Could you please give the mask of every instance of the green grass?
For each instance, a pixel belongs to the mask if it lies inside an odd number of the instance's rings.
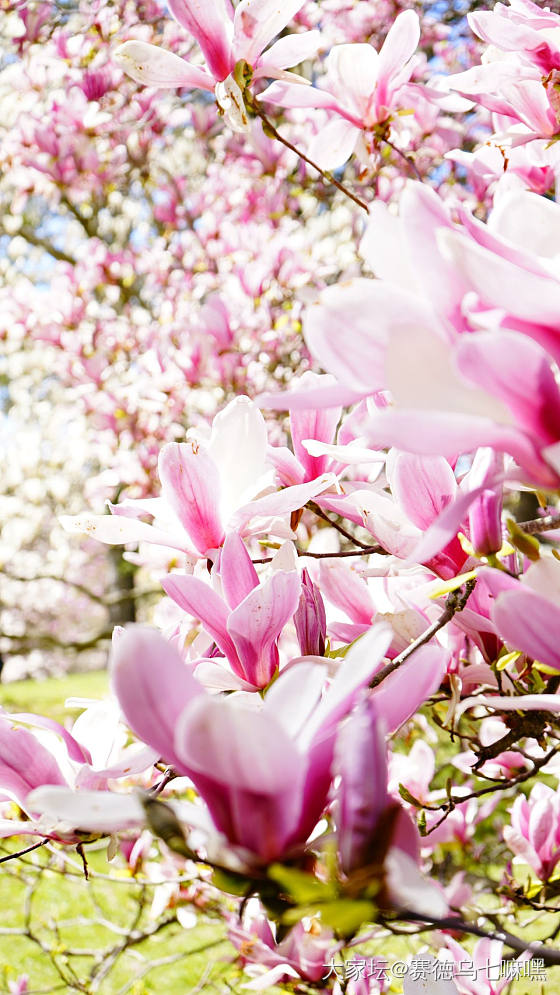
[[[0,686],[0,706],[11,712],[24,711],[47,715],[59,721],[64,721],[69,715],[78,714],[65,708],[64,703],[67,698],[76,697],[99,699],[107,695],[109,688],[108,674],[104,670],[91,673],[73,674],[62,678],[39,681],[29,680],[15,682]]]

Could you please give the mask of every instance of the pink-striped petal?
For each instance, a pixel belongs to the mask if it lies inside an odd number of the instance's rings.
[[[228,631],[234,643],[242,668],[244,678],[255,687],[264,688],[271,682],[278,665],[278,654],[276,643],[284,627],[294,614],[298,606],[301,587],[300,577],[296,574],[280,571],[272,575],[269,580],[254,589],[230,615],[227,624]]]
[[[197,578],[187,575],[172,574],[161,581],[162,586],[165,591],[184,611],[200,620],[204,628],[214,640],[221,651],[226,655],[232,668],[240,677],[245,678],[245,674],[240,664],[235,645],[227,630],[227,622],[230,614],[227,605],[210,586]]]
[[[231,0],[168,0],[169,10],[181,26],[185,27],[197,41],[206,59],[211,72],[216,80],[220,81],[226,78],[233,69],[235,62],[232,52],[233,20],[233,11]]]
[[[217,466],[212,457],[201,448],[189,443],[170,443],[161,450],[159,458],[159,474],[162,486],[162,496],[170,506],[190,537],[196,549],[204,555],[220,546],[224,537],[223,527],[219,516],[220,478]]]
[[[251,591],[258,586],[259,579],[245,544],[235,531],[227,535],[223,545],[220,557],[219,570],[223,593],[230,610],[236,608]]]

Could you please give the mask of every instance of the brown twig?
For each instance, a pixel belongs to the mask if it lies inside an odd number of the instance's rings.
[[[326,182],[333,185],[356,204],[369,214],[369,204],[357,196],[331,174],[324,171],[320,166],[294,145],[279,132],[270,121],[255,99],[251,104],[251,109],[260,118],[263,123],[265,134],[277,140],[318,172]]]
[[[463,590],[451,592],[448,596],[445,607],[440,617],[400,654],[375,675],[370,684],[370,688],[375,688],[392,673],[397,669],[418,649],[430,641],[435,634],[451,621],[455,614],[463,610],[475,586],[477,579],[473,578],[466,582]]]

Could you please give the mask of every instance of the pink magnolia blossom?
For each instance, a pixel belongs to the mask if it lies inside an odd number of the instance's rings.
[[[321,108],[337,116],[317,133],[310,146],[310,156],[325,169],[333,169],[343,165],[353,152],[361,137],[371,152],[371,143],[389,134],[389,124],[395,114],[407,101],[406,88],[414,67],[412,59],[420,38],[420,26],[417,14],[411,10],[400,12],[391,26],[379,54],[370,44],[350,44],[333,46],[326,62],[327,76],[322,88],[302,88],[287,80],[274,83],[262,94],[263,99],[286,108]]]
[[[496,3],[492,10],[471,12],[468,16],[469,25],[478,36],[496,49],[512,53],[517,60],[536,66],[545,75],[554,69],[560,69],[560,15],[549,8],[540,6],[529,0],[509,0],[509,7],[502,3]]]
[[[542,235],[560,215],[559,207],[531,194],[515,192],[505,196],[486,226],[464,213],[462,229],[453,223],[435,192],[413,182],[402,195],[398,220],[383,204],[374,203],[361,252],[379,280],[359,279],[325,290],[319,303],[308,310],[304,331],[311,352],[326,370],[335,375],[347,402],[389,389],[393,404],[370,407],[361,427],[373,447],[392,445],[424,455],[439,454],[454,462],[459,454],[484,446],[512,454],[532,482],[555,487],[558,479],[557,450],[560,439],[560,393],[547,349],[560,356],[559,323],[560,286],[555,270],[553,245]],[[291,408],[304,406],[304,394],[266,395],[260,403]],[[345,348],[348,323],[352,329],[354,349]]]
[[[456,971],[453,980],[459,995],[500,995],[508,987],[515,976],[513,972],[508,979],[507,972],[502,971],[504,944],[498,940],[482,939],[477,942],[471,956],[466,949],[450,936],[446,936],[446,947],[439,952],[446,955],[446,959],[455,963]],[[524,952],[515,963],[521,964],[530,959],[530,952]]]
[[[282,78],[290,75],[285,70],[316,54],[320,35],[315,31],[283,37],[269,48],[269,44],[286,26],[303,5],[304,0],[290,0],[280,6],[273,0],[241,0],[234,10],[230,0],[169,0],[169,10],[175,18],[197,41],[206,60],[207,68],[193,65],[173,53],[141,41],[128,41],[116,49],[115,58],[126,72],[138,82],[158,87],[193,87],[215,92],[218,104],[235,130],[248,131],[248,120],[244,104],[243,89],[246,84],[263,77]],[[239,64],[247,66],[250,76],[244,77],[245,69],[237,79],[235,69]]]
[[[160,499],[124,501],[111,507],[112,516],[88,515],[61,518],[64,527],[73,532],[84,532],[103,542],[117,544],[141,541],[186,552],[193,557],[215,558],[228,532],[235,531],[243,535],[268,533],[272,520],[303,507],[307,501],[335,484],[336,478],[331,474],[324,474],[309,482],[287,487],[278,493],[272,492],[272,471],[267,464],[268,445],[265,421],[255,404],[246,397],[238,396],[214,418],[210,438],[206,445],[202,442],[168,443],[159,454]],[[147,515],[161,521],[161,527],[140,520]],[[292,533],[284,528],[284,537]]]
[[[542,881],[548,881],[560,860],[560,794],[542,783],[536,783],[527,798],[521,794],[515,799],[511,811],[511,825],[504,827],[503,833],[505,842],[513,852],[530,866]]]
[[[228,928],[228,937],[239,952],[240,957],[245,966],[250,965],[250,972],[256,978],[244,987],[250,990],[261,990],[290,978],[301,978],[317,982],[323,977],[328,960],[336,951],[337,947],[331,930],[320,927],[316,921],[307,926],[301,922],[292,928],[283,939],[277,942],[273,927],[262,911],[247,910],[241,922],[236,916]]]
[[[319,664],[303,662],[288,669],[269,689],[260,710],[238,699],[208,695],[176,652],[157,632],[137,626],[129,629],[116,643],[113,658],[113,683],[125,717],[136,734],[172,763],[177,771],[191,778],[208,807],[216,828],[248,859],[269,862],[304,844],[324,810],[331,781],[331,767],[338,723],[351,710],[360,687],[366,684],[380,663],[391,638],[386,626],[378,626],[348,653],[326,695],[320,700],[326,672]]]
[[[80,841],[74,830],[83,828],[101,832],[113,831],[115,811],[119,811],[120,827],[141,823],[141,809],[130,796],[109,795],[106,789],[113,781],[143,773],[150,768],[158,757],[152,748],[137,744],[127,747],[125,729],[119,725],[117,712],[113,706],[100,703],[82,714],[70,732],[53,720],[39,716],[23,714],[0,715],[0,797],[14,799],[29,817],[27,822],[0,820],[0,835],[6,836],[20,833],[49,836],[66,841]],[[51,812],[48,804],[49,794],[56,791],[76,793],[80,815],[77,820],[67,819],[64,811]],[[105,810],[99,799],[102,793],[112,809]]]
[[[235,532],[226,537],[220,556],[220,577],[223,593],[223,598],[206,583],[196,577],[174,573],[164,579],[162,585],[167,594],[185,611],[201,620],[204,627],[226,658],[234,675],[228,674],[217,661],[199,664],[197,675],[204,685],[209,682],[222,689],[229,687],[255,690],[266,688],[277,672],[279,663],[278,640],[285,626],[295,613],[300,598],[301,582],[297,572],[276,571],[261,585],[245,545]]]

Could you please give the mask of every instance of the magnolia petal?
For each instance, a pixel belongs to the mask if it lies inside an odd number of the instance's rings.
[[[245,545],[237,533],[233,532],[226,536],[223,546],[220,559],[220,577],[225,598],[231,610],[236,608],[240,603],[254,588],[258,586],[259,580],[250,556]]]
[[[309,146],[309,157],[324,170],[334,170],[344,165],[352,155],[361,132],[354,122],[337,117],[322,127],[312,139]]]
[[[384,724],[380,719],[376,701],[372,698],[364,698],[340,729],[336,740],[334,768],[340,779],[336,795],[337,806],[336,811],[337,835],[342,869],[347,874],[371,862],[373,855],[371,851],[378,821],[388,803],[387,784],[387,753]]]
[[[412,10],[407,10],[400,13],[391,26],[379,54],[376,101],[379,107],[389,107],[391,92],[391,83],[395,86],[397,76],[399,86],[410,77],[412,70],[410,66],[407,72],[404,68],[416,50],[420,40],[420,23],[417,13]]]
[[[10,797],[23,805],[26,797],[33,788],[46,784],[57,785],[66,785],[66,781],[54,757],[39,741],[32,733],[24,729],[14,727],[9,717],[0,716],[0,797]]]
[[[457,491],[457,486],[454,474],[449,462],[442,457],[432,457],[398,452],[394,450],[389,454],[386,470],[392,493],[395,499],[415,526],[421,529],[426,529],[453,500]]]
[[[286,788],[293,777],[293,766],[302,762],[288,736],[270,715],[244,707],[232,699],[205,695],[194,702],[184,710],[177,724],[175,744],[177,753],[192,772],[206,774],[223,785],[263,793],[271,793]]]
[[[299,390],[271,393],[265,392],[257,397],[258,404],[262,407],[277,410],[307,410],[310,406],[319,408],[326,408],[352,404],[361,400],[371,391],[356,391],[338,383],[332,386],[319,387],[312,390]]]
[[[299,34],[290,34],[281,38],[271,46],[259,60],[255,76],[273,76],[277,70],[288,69],[316,56],[321,46],[321,36],[319,31],[313,30]]]
[[[64,832],[64,827],[73,830],[106,834],[116,831],[141,826],[145,823],[145,815],[139,799],[133,794],[119,794],[102,791],[82,791],[76,792],[67,787],[58,787],[46,786],[37,789],[28,796],[27,803],[31,810],[40,813],[55,825],[59,824]]]
[[[138,83],[163,88],[192,87],[213,91],[215,84],[213,77],[204,69],[192,65],[173,53],[145,42],[131,40],[119,46],[112,55],[122,69]]]
[[[237,530],[243,530],[254,517],[265,518],[284,515],[305,507],[308,501],[331,487],[337,487],[337,477],[331,473],[327,473],[308,483],[290,486],[280,491],[255,500],[237,510],[231,521],[230,525]]]
[[[224,535],[219,512],[220,486],[220,476],[216,464],[211,455],[195,444],[185,443],[168,443],[160,452],[158,464],[160,478],[162,486],[162,495],[173,511],[190,537],[197,550],[203,555],[220,546]]]
[[[227,623],[227,630],[235,645],[245,679],[254,686],[263,688],[269,684],[278,666],[278,657],[275,644],[287,622],[292,618],[298,606],[301,584],[298,574],[279,571],[272,574],[268,581],[252,590],[249,594],[229,616]]]
[[[499,596],[492,610],[492,620],[500,637],[511,647],[521,651],[533,659],[560,670],[560,609],[549,600],[544,598],[530,590],[523,589],[520,584],[518,589],[507,592]]]
[[[74,516],[60,516],[59,520],[66,532],[78,534],[86,534],[99,541],[112,545],[142,542],[146,542],[184,551],[186,544],[186,538],[182,541],[173,539],[171,535],[146,523],[120,515],[85,515]]]
[[[306,0],[285,0],[281,5],[275,0],[242,0],[236,8],[234,16],[234,31],[233,46],[237,59],[244,59],[252,66],[269,43],[282,31],[303,5]]]
[[[229,521],[236,508],[248,501],[263,488],[265,481],[266,463],[268,447],[266,424],[261,412],[255,403],[245,396],[238,396],[231,402],[214,418],[208,451],[220,472],[221,492],[219,502],[224,523]],[[214,501],[218,507],[218,498],[215,494]]]
[[[322,738],[335,726],[351,707],[360,689],[369,682],[381,665],[393,638],[392,628],[384,623],[375,625],[352,646],[341,663],[334,679],[323,700],[303,730],[301,736],[301,745],[310,744]]]
[[[386,725],[388,733],[392,734],[420,708],[430,696],[436,692],[446,674],[450,660],[450,654],[440,645],[420,647],[411,658],[386,678],[373,692],[379,715]]]
[[[408,966],[408,970],[403,981],[403,995],[459,995],[457,987],[453,980],[438,977],[439,966],[443,963],[424,953],[421,957],[413,957]]]
[[[321,662],[308,662],[302,660],[282,672],[267,692],[264,700],[263,711],[270,714],[292,738],[297,737],[304,728],[307,721],[318,704],[327,678],[327,666]]]
[[[168,0],[169,10],[179,24],[186,28],[198,43],[206,59],[211,72],[218,81],[223,79],[234,69],[234,60],[231,48],[233,29],[233,11],[231,0]]]
[[[251,684],[244,680],[228,668],[221,663],[209,659],[200,661],[196,666],[194,672],[196,678],[204,688],[210,691],[238,691],[253,692],[257,689]]]
[[[160,581],[164,590],[183,610],[201,621],[204,628],[214,640],[221,651],[225,654],[233,668],[239,676],[246,677],[240,669],[237,651],[227,629],[227,624],[229,612],[226,604],[210,586],[199,579],[188,575],[173,574]]]
[[[415,861],[401,850],[394,847],[390,851],[385,861],[386,885],[392,903],[396,908],[411,910],[421,915],[426,915],[429,920],[445,917],[449,912],[447,904],[441,891],[437,886],[422,875]],[[433,990],[430,986],[430,995]]]
[[[533,694],[517,696],[484,695],[474,696],[461,701],[454,712],[456,722],[464,712],[471,708],[481,706],[494,709],[498,711],[548,711],[554,713],[560,713],[560,695]]]
[[[189,701],[204,693],[201,686],[194,677],[191,670],[173,647],[157,630],[138,625],[128,626],[114,645],[111,657],[111,671],[113,687],[127,722],[139,738],[152,747],[167,761],[181,767],[173,749],[174,730],[177,719]]]

